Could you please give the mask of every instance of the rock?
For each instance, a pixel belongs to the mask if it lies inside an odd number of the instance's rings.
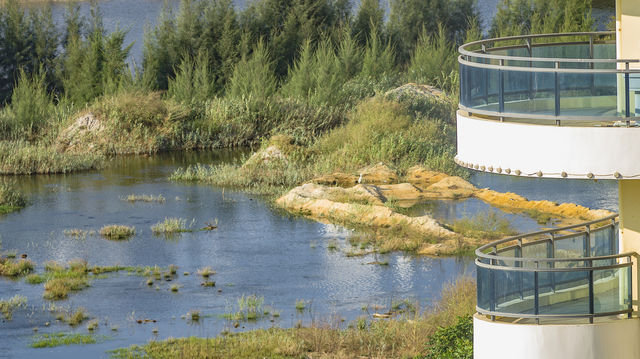
[[[435,100],[440,101],[447,101],[445,93],[441,90],[435,87],[428,85],[421,85],[413,83],[409,83],[394,89],[390,90],[385,93],[385,97],[397,98],[406,97],[415,97],[426,98]]]
[[[258,151],[251,156],[243,165],[243,167],[253,167],[268,164],[275,161],[279,161],[286,162],[287,159],[283,152],[276,146],[272,145]]]
[[[95,117],[93,113],[89,112],[80,116],[68,127],[59,134],[57,140],[58,145],[63,150],[72,150],[82,142],[83,138],[98,134],[104,130],[104,126],[102,122]]]
[[[371,204],[382,205],[385,200],[383,196],[379,192],[375,186],[356,185],[350,188],[330,187],[312,183],[308,183],[293,189],[288,193],[296,198],[305,199],[326,199],[334,202],[347,203]]]
[[[388,200],[409,201],[414,201],[426,198],[425,197],[423,191],[418,188],[412,184],[408,183],[400,183],[402,184],[386,185],[381,185],[377,186],[381,194]]]
[[[426,191],[440,198],[449,199],[454,199],[467,198],[473,196],[477,190],[477,188],[462,178],[455,176],[447,177],[427,187]]]
[[[425,189],[431,185],[440,181],[450,176],[439,172],[427,170],[426,168],[419,166],[415,166],[408,169],[405,178],[406,181],[420,188]]]
[[[312,183],[329,186],[351,187],[358,184],[358,176],[349,174],[341,173],[336,173],[325,175],[313,179],[309,182]]]
[[[383,163],[378,163],[378,164],[364,168],[359,171],[360,179],[359,183],[368,184],[390,184],[398,182],[398,175],[396,171],[390,167]]]

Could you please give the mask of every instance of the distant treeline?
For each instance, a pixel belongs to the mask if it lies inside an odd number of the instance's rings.
[[[479,39],[482,35],[474,0],[391,0],[388,17],[378,0],[362,0],[354,13],[350,0],[258,0],[239,12],[230,0],[183,0],[176,14],[166,5],[157,22],[145,35],[143,62],[139,68],[133,68],[126,63],[131,45],[124,43],[125,31],[106,32],[96,2],[92,4],[90,16],[81,17],[77,5],[69,4],[63,27],[56,29],[49,6],[26,10],[15,0],[9,0],[0,7],[0,104],[6,104],[0,111],[0,138],[37,138],[51,117],[64,117],[103,96],[129,91],[162,91],[165,97],[195,107],[213,98],[267,98],[275,94],[317,105],[342,106],[402,82],[417,82],[435,85],[455,95],[457,89],[457,46],[464,42]],[[491,27],[490,36],[537,32],[578,31],[592,29],[591,0],[503,0]]]

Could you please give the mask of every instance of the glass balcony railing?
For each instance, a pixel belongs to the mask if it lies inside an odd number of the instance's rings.
[[[460,108],[474,114],[500,118],[551,121],[558,124],[562,121],[621,121],[628,124],[640,116],[640,60],[616,60],[615,32],[588,32],[583,33],[531,35],[482,40],[460,46]]]
[[[493,242],[481,247],[476,251],[477,281],[477,312],[492,318],[531,319],[539,323],[540,319],[581,318],[592,321],[597,317],[625,315],[630,317],[633,311],[632,302],[632,253],[618,254],[618,229],[617,214],[603,219],[577,225],[516,236]]]

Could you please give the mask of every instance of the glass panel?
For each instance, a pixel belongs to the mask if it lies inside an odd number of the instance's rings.
[[[554,272],[540,273],[541,282],[548,284],[555,283],[555,292],[551,285],[546,285],[540,289],[539,299],[540,307],[540,314],[589,314],[589,271],[577,271],[575,272]]]
[[[554,254],[555,258],[577,258],[584,257],[585,253],[585,246],[586,234],[579,234],[574,237],[567,238],[556,240],[554,242],[555,252]],[[563,264],[557,267],[571,267],[582,266],[583,264],[579,262],[575,262],[571,265],[572,262],[559,262]]]
[[[490,273],[491,272],[489,269],[477,266],[476,270],[477,284],[477,306],[482,309],[487,310],[491,310],[490,306],[491,298],[491,291],[490,280],[491,282]]]
[[[505,313],[534,314],[534,273],[530,272],[514,271],[498,270],[494,272],[495,278],[496,311]]]
[[[631,268],[620,268],[605,270],[594,270],[594,303],[595,313],[603,313],[621,311],[628,309],[628,299],[631,289],[629,286],[629,276]]]

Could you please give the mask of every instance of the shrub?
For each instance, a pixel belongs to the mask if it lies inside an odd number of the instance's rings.
[[[271,60],[269,51],[263,40],[260,40],[253,49],[252,54],[243,56],[234,69],[233,74],[229,82],[227,93],[230,96],[237,98],[253,98],[264,99],[269,97],[276,92],[277,82],[274,73],[273,64]]]
[[[473,359],[473,323],[472,316],[467,315],[459,317],[457,322],[453,325],[448,327],[440,327],[429,337],[428,346],[428,353],[425,358],[428,359]]]
[[[0,214],[11,212],[15,210],[20,209],[26,206],[26,200],[24,196],[21,192],[17,190],[15,184],[0,182]]]
[[[13,90],[10,104],[7,108],[1,125],[4,127],[5,138],[27,138],[32,139],[41,133],[41,130],[46,127],[54,112],[55,108],[52,97],[47,88],[44,70],[42,69],[38,72],[31,75],[20,69],[18,80]]]

